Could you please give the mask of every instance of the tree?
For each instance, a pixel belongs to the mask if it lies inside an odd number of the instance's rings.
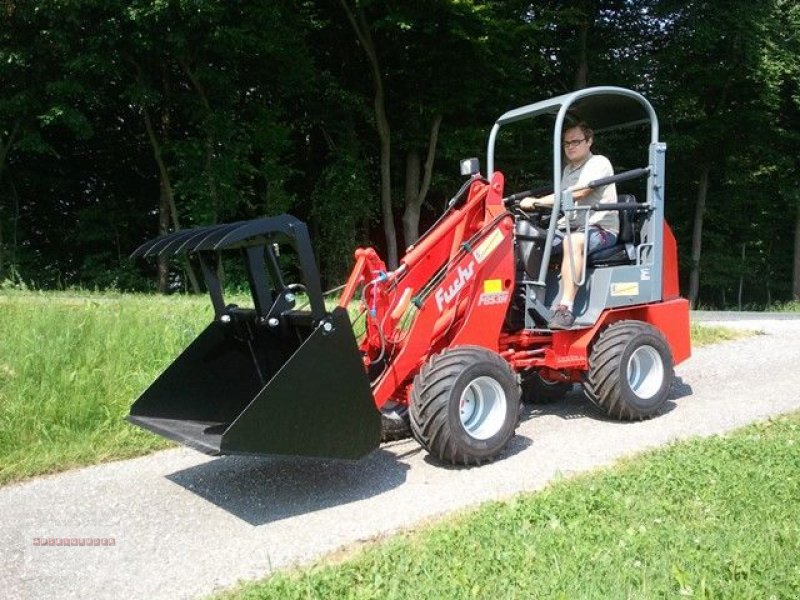
[[[7,1],[0,15],[0,87],[2,91],[0,98],[0,282],[6,275],[6,246],[3,233],[8,224],[5,215],[10,212],[11,248],[9,269],[13,278],[19,278],[17,246],[21,205],[24,201],[15,182],[15,169],[24,163],[26,157],[39,156],[57,157],[58,153],[54,144],[47,139],[47,134],[53,131],[84,138],[92,133],[86,116],[75,106],[75,99],[83,90],[66,76],[62,70],[65,40],[53,26],[49,13],[29,4]]]
[[[688,297],[693,307],[699,300],[702,249],[705,216],[710,198],[726,198],[730,203],[717,214],[723,220],[731,210],[730,201],[745,203],[753,201],[738,188],[725,186],[724,162],[741,147],[761,146],[764,130],[770,128],[776,100],[775,83],[762,59],[767,48],[769,33],[776,19],[774,3],[733,2],[723,7],[704,2],[674,3],[668,1],[660,4],[661,16],[670,27],[669,43],[658,57],[656,96],[666,108],[661,119],[667,123],[667,140],[672,148],[669,173],[682,170],[693,175],[694,201]],[[713,258],[707,264],[715,268]]]
[[[800,6],[795,2],[782,0],[777,3],[778,20],[781,25],[775,33],[775,48],[776,52],[775,67],[781,80],[779,117],[777,121],[786,142],[783,147],[785,157],[793,157],[794,163],[788,172],[793,174],[800,171],[800,154],[796,151],[800,145],[800,30]],[[791,177],[781,191],[787,195],[787,205],[794,208],[795,213],[792,281],[792,298],[800,301],[800,191],[795,178]]]
[[[241,2],[226,7],[210,1],[129,2],[42,0],[34,4],[3,0],[0,11],[0,273],[45,287],[76,285],[149,289],[157,279],[163,290],[187,287],[187,271],[128,262],[125,255],[145,239],[174,229],[290,211],[308,221],[325,281],[339,284],[350,262],[353,244],[374,244],[395,263],[398,253],[397,226],[406,245],[413,242],[458,186],[457,159],[481,154],[492,121],[508,109],[586,85],[616,84],[642,91],[656,107],[668,146],[668,217],[680,241],[681,261],[695,268],[687,279],[694,302],[760,304],[800,294],[800,209],[796,182],[800,120],[798,7],[788,0],[725,5],[669,0],[531,1],[372,0]],[[531,123],[501,131],[496,166],[505,172],[508,191],[527,189],[549,180],[551,130]],[[613,133],[597,139],[618,166],[639,167]]]
[[[158,234],[190,224],[207,224],[249,213],[261,214],[284,211],[291,199],[284,186],[290,171],[280,162],[289,145],[289,128],[281,122],[293,100],[304,89],[311,67],[300,30],[284,3],[266,5],[256,2],[241,4],[232,10],[210,1],[195,4],[136,2],[120,7],[104,35],[95,35],[94,55],[113,57],[108,61],[97,60],[107,76],[106,92],[117,105],[134,107],[149,145],[159,183]],[[167,262],[159,261],[159,289],[166,291],[168,284]],[[190,265],[185,270],[193,289],[199,289]]]
[[[340,0],[341,5],[366,56],[374,88],[374,111],[375,125],[380,141],[380,202],[387,249],[387,263],[390,269],[397,268],[398,261],[396,231],[392,207],[391,180],[391,130],[386,112],[386,94],[383,75],[370,25],[365,14],[363,6],[359,5],[357,0],[351,5],[349,0]]]

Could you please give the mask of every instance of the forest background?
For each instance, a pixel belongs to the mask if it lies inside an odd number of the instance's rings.
[[[679,241],[682,291],[697,306],[760,308],[800,298],[800,6],[795,0],[722,1],[631,0],[516,1],[422,0],[247,0],[224,2],[209,0],[0,0],[0,286],[44,289],[85,288],[172,292],[196,287],[181,265],[130,261],[127,255],[145,240],[175,229],[290,212],[309,223],[325,286],[332,287],[345,279],[356,245],[375,244],[391,264],[436,219],[461,183],[458,159],[485,155],[488,131],[505,110],[591,85],[620,85],[642,92],[656,108],[667,149],[667,215]],[[505,132],[498,143],[497,165],[506,175],[509,194],[550,180],[552,122]],[[610,157],[618,171],[645,165],[646,154],[633,152],[642,133],[598,135],[595,149]]]

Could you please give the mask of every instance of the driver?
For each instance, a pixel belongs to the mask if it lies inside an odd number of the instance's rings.
[[[548,325],[552,329],[568,329],[574,324],[573,305],[577,291],[575,280],[571,268],[574,263],[576,271],[580,271],[584,257],[584,251],[590,253],[616,244],[619,230],[619,217],[617,211],[590,211],[588,227],[584,230],[585,214],[575,211],[570,213],[570,238],[565,244],[566,216],[560,217],[553,247],[564,246],[561,267],[562,293],[559,305],[554,307],[554,312]],[[595,203],[617,203],[616,187],[613,183],[592,189],[585,187],[590,181],[614,175],[611,163],[605,156],[592,154],[593,132],[584,121],[566,128],[563,135],[563,147],[568,162],[562,173],[562,189],[571,189],[576,205],[591,205]],[[552,206],[554,201],[553,193],[542,197],[527,197],[521,201],[520,206],[523,210],[531,210],[535,205]]]

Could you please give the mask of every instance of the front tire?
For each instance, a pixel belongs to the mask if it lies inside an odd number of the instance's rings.
[[[383,443],[405,439],[411,437],[411,433],[409,419],[409,410],[407,406],[391,401],[381,410],[381,442]]]
[[[520,389],[516,375],[505,360],[495,353],[481,347],[471,346],[460,346],[433,356],[414,379],[409,413],[412,433],[419,443],[435,458],[452,464],[477,465],[494,459],[505,448],[515,432],[520,416]]]
[[[640,420],[656,416],[667,399],[674,375],[673,362],[669,346],[660,331],[648,324],[640,321],[621,321],[611,325],[600,333],[590,352],[589,367],[584,384],[585,393],[592,402],[610,416],[620,420]]]

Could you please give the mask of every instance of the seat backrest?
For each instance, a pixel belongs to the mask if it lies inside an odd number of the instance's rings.
[[[634,211],[629,210],[619,211],[620,228],[618,238],[618,243],[633,243],[635,235],[635,215]],[[617,203],[634,203],[638,201],[633,194],[618,194]]]

